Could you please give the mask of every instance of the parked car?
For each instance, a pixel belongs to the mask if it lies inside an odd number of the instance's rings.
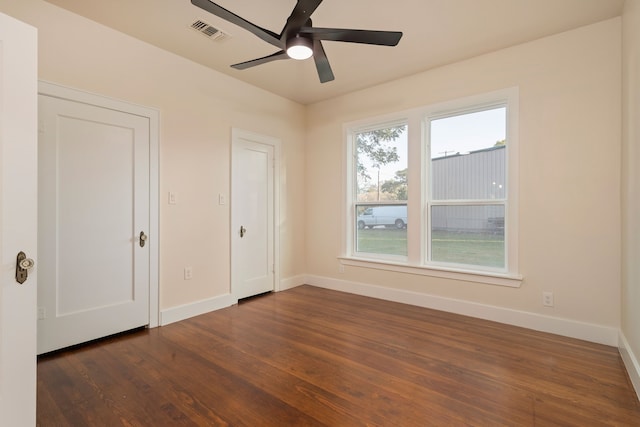
[[[359,229],[364,229],[365,227],[372,228],[376,226],[384,226],[389,227],[393,226],[399,229],[405,228],[407,224],[407,209],[406,205],[393,205],[391,206],[375,206],[366,208],[362,214],[357,217],[357,225]]]

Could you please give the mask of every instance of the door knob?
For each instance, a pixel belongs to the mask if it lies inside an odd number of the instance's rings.
[[[141,231],[139,237],[139,243],[140,247],[144,247],[147,239],[148,239],[147,235],[143,232],[145,231]]]
[[[246,228],[243,226],[241,226],[240,229],[240,237],[243,238],[246,233]]]
[[[35,263],[33,259],[27,258],[24,252],[20,251],[17,256],[16,265],[15,279],[19,284],[23,284],[27,280],[28,276],[28,270],[34,267]]]

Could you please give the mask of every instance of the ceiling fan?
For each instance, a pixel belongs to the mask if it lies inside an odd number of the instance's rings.
[[[402,32],[327,28],[313,27],[310,17],[323,0],[298,0],[282,31],[278,34],[258,26],[250,22],[209,0],[191,0],[192,4],[209,12],[250,32],[270,44],[281,50],[276,53],[260,58],[232,65],[232,68],[243,70],[258,65],[278,60],[289,59],[306,59],[313,56],[321,83],[334,80],[334,75],[321,42],[323,40],[390,46],[396,46],[402,37]]]

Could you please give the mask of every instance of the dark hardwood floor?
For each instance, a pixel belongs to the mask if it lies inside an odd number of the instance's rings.
[[[640,406],[615,348],[446,313],[306,286],[255,298],[229,308],[156,329],[138,331],[41,357],[38,364],[38,426],[431,426],[605,426],[640,426]]]

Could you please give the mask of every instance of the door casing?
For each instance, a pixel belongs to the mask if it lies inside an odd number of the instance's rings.
[[[149,230],[147,243],[150,255],[149,264],[149,327],[157,327],[159,323],[159,110],[126,102],[44,81],[39,81],[38,92],[40,94],[116,110],[148,118],[150,127],[149,134]]]
[[[270,146],[273,148],[273,166],[274,170],[273,177],[273,240],[274,286],[273,291],[280,291],[280,268],[279,264],[280,260],[279,256],[280,248],[280,216],[279,212],[280,200],[280,165],[281,141],[276,138],[237,128],[232,128],[232,153],[233,151],[233,146],[237,141],[246,140]],[[230,241],[231,249],[230,247],[231,261],[230,265],[231,277],[231,294],[235,296],[234,288],[234,263],[233,259],[234,253],[234,240],[238,232],[234,227],[234,200],[238,195],[233,193],[233,184],[232,186],[231,200]],[[232,165],[231,175],[233,180],[234,171]]]

